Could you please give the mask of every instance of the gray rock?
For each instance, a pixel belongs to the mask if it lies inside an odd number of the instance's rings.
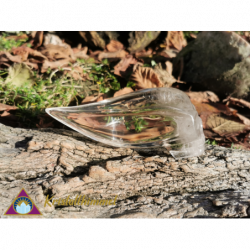
[[[203,90],[208,90],[212,91],[223,98],[229,95],[239,98],[250,100],[250,45],[236,33],[232,32],[221,32],[217,31],[215,32],[202,32],[198,35],[196,40],[186,46],[179,54],[176,59],[176,63],[181,57],[184,57],[184,71],[182,80],[192,83],[194,89]]]

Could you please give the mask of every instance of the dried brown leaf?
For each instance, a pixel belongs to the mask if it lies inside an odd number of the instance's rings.
[[[208,117],[206,125],[207,125],[207,127],[211,129],[215,132],[221,136],[230,137],[235,136],[241,133],[245,132],[250,128],[247,128],[247,126],[238,122],[236,122],[227,118],[218,116],[217,115],[213,115]]]
[[[246,107],[250,109],[250,102],[246,101],[245,100],[231,97],[227,98],[226,100],[223,101],[226,102],[224,101],[229,101],[230,104],[232,104],[240,106]]]
[[[218,134],[211,130],[207,129],[203,129],[203,131],[205,135],[206,138],[209,139],[210,139],[214,140],[219,141],[224,139],[218,135]]]
[[[250,126],[248,125],[247,120],[245,120],[237,114],[237,111],[233,111],[225,105],[220,103],[207,103],[201,102],[196,99],[191,99],[191,100],[195,107],[202,120],[204,131],[206,131],[206,137],[210,139],[216,139],[216,141],[226,142],[227,141],[232,141],[238,140],[236,136],[241,135],[245,133],[250,130]],[[221,138],[215,137],[217,136],[213,133],[217,133]]]
[[[122,77],[126,78],[130,75],[133,70],[133,66],[136,64],[143,65],[141,61],[131,55],[126,55],[114,68],[114,74],[115,74]]]
[[[67,59],[62,59],[64,60],[60,60],[53,62],[51,62],[47,60],[44,61],[42,65],[41,72],[42,73],[46,72],[49,68],[52,69],[57,69],[59,67],[67,66],[69,64],[69,60]]]
[[[181,81],[179,81],[176,79],[170,74],[169,74],[167,70],[162,69],[155,67],[154,71],[159,77],[159,78],[163,84],[165,88],[166,87],[171,87],[173,83],[177,82],[181,83],[185,83]]]
[[[43,42],[43,38],[44,32],[42,31],[33,31],[31,34],[32,39],[33,37],[33,43],[36,48],[41,46]]]
[[[104,51],[97,50],[95,51],[89,50],[90,54],[91,57],[95,57],[99,55],[99,54],[103,52]]]
[[[47,60],[47,57],[45,56],[40,52],[36,50],[30,49],[29,52],[29,56],[30,56],[42,61],[45,60]]]
[[[246,108],[250,109],[250,102],[246,101],[246,100],[230,97],[228,97],[228,98],[223,101],[228,103],[226,104],[229,105],[235,105],[242,108]],[[237,113],[238,114],[236,114],[239,119],[246,125],[250,126],[250,120],[246,117],[242,115]]]
[[[51,44],[47,44],[41,51],[41,53],[47,57],[48,59],[53,60],[67,59],[71,60],[73,56],[73,52],[69,45],[62,46]]]
[[[150,48],[146,51],[145,49],[141,51],[135,53],[135,55],[137,58],[144,57],[148,57],[152,55],[153,53],[153,52],[152,48]]]
[[[206,103],[198,102],[194,100],[191,99],[191,101],[195,107],[202,120],[202,122],[204,130],[211,130],[219,135],[224,137],[223,139],[224,141],[227,136],[228,138],[227,139],[234,136],[247,131],[249,127],[242,123],[242,121],[237,117],[237,113],[232,111],[232,110],[225,105],[220,103]],[[206,133],[208,138],[209,132]],[[213,137],[209,137],[214,140],[214,135]]]
[[[190,101],[194,101],[200,103],[208,103],[209,101],[214,102],[219,102],[219,99],[217,95],[210,91],[206,91],[202,92],[185,92],[189,97],[192,100]]]
[[[11,52],[15,55],[19,55],[21,57],[22,61],[26,61],[28,58],[29,53],[29,49],[28,47],[20,46],[22,47],[14,48],[13,48]]]
[[[85,97],[85,98],[81,103],[81,104],[85,104],[89,103],[96,102],[98,98],[98,96],[89,96]]]
[[[12,106],[0,103],[0,111],[4,111],[15,110],[19,108],[15,106]]]
[[[134,90],[133,89],[129,87],[126,87],[118,91],[114,94],[114,97],[116,97],[130,93],[134,92]]]
[[[166,40],[166,44],[168,49],[173,48],[174,48],[180,51],[181,49],[187,45],[187,43],[184,37],[184,35],[182,31],[168,31],[168,34]]]
[[[123,44],[118,41],[114,40],[111,40],[110,42],[106,47],[109,52],[115,52],[119,50],[123,50],[124,48]]]
[[[0,65],[1,63],[12,62],[21,63],[22,61],[22,60],[21,56],[18,55],[14,56],[12,55],[8,52],[0,52]]]
[[[86,59],[90,58],[89,57],[87,54],[88,51],[88,47],[84,46],[86,47],[80,49],[76,48],[72,49],[73,51],[73,55],[74,53],[75,58]]]
[[[164,85],[161,81],[159,77],[152,68],[137,66],[130,78],[130,81],[134,82],[136,84],[135,88],[138,89],[154,88],[159,87],[163,87]]]
[[[166,58],[174,58],[176,57],[178,53],[177,50],[173,49],[165,49],[157,54],[160,56],[162,56]]]
[[[123,58],[129,53],[124,50],[118,50],[114,52],[103,52],[99,53],[98,57],[98,61],[99,59],[100,61],[105,58]]]
[[[14,48],[12,49],[12,53],[15,55],[19,55],[22,59],[22,61],[27,61],[27,60],[29,56],[34,57],[38,60],[42,62],[43,61],[46,59],[47,59],[42,53],[38,51],[31,48],[24,46],[20,46],[22,47]]]
[[[244,116],[240,114],[236,113],[238,114],[236,114],[238,117],[243,123],[244,124],[248,126],[250,126],[250,120]]]
[[[219,103],[204,103],[198,102],[194,100],[191,99],[192,104],[194,105],[197,111],[200,116],[202,115],[207,116],[216,113],[218,114],[233,115],[233,113],[226,105]]]
[[[98,102],[108,98],[108,97],[107,95],[103,93],[99,93],[99,95],[97,96],[89,96],[85,97],[85,99],[80,103],[84,104],[96,102]]]

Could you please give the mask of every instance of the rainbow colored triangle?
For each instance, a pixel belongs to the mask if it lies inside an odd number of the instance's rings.
[[[38,215],[42,215],[42,214],[37,207],[33,201],[24,189],[25,188],[23,188],[11,204],[7,210],[4,215],[23,215],[27,216]]]

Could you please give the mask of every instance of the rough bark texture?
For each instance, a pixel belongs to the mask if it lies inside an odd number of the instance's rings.
[[[3,215],[22,188],[25,189],[46,218],[70,217],[81,218],[185,218],[246,217],[250,215],[249,203],[250,191],[250,152],[239,150],[213,146],[208,146],[203,156],[180,160],[176,160],[163,148],[137,150],[133,149],[115,148],[92,141],[73,131],[48,129],[38,130],[15,129],[0,124],[0,215]],[[92,199],[111,199],[118,195],[116,204],[105,206],[61,206],[53,205],[44,207],[44,203],[47,196],[56,198],[72,197],[83,195]]]

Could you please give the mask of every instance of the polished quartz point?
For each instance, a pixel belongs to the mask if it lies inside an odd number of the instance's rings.
[[[47,108],[46,112],[57,120],[82,134],[94,140],[116,147],[147,148],[150,147],[166,147],[175,158],[193,157],[201,155],[204,151],[205,138],[203,133],[202,122],[197,113],[188,96],[182,91],[172,88],[152,88],[138,91],[117,97],[104,100],[100,102],[77,106],[69,107]]]

